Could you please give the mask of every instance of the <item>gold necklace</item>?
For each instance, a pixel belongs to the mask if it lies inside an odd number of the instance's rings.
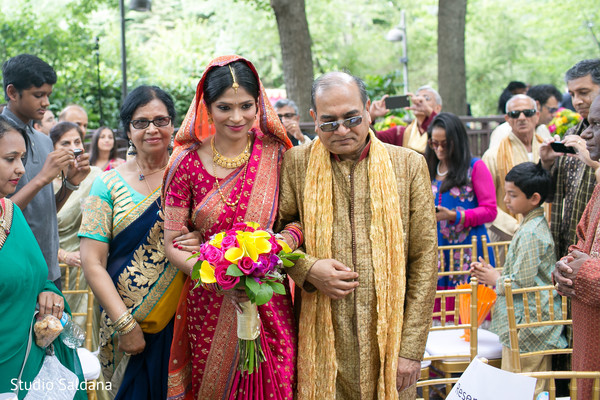
[[[244,150],[237,156],[233,158],[228,158],[222,155],[217,151],[214,143],[215,141],[215,137],[212,138],[211,143],[212,150],[213,154],[213,163],[220,166],[224,168],[231,169],[237,168],[243,165],[248,161],[250,157],[250,153],[251,141],[250,134],[247,137],[247,144]]]
[[[0,231],[0,249],[3,246],[7,238],[10,233],[10,229],[12,222],[12,208],[6,205],[5,199],[3,197],[0,201],[0,227],[2,228]]]
[[[228,202],[226,198],[221,189],[220,183],[216,173],[216,166],[213,162],[213,172],[215,179],[215,184],[220,195],[221,199],[225,204],[233,209],[237,206],[240,200],[245,184],[246,179],[246,175],[248,168],[248,163],[246,163],[243,176],[242,185],[238,194],[236,201],[232,203]]]
[[[142,169],[138,163],[137,160],[137,158],[134,158],[134,161],[136,164],[140,173],[139,174],[139,179],[140,181],[145,180],[145,178],[163,170],[166,168],[166,164],[162,167],[145,175],[143,174]]]

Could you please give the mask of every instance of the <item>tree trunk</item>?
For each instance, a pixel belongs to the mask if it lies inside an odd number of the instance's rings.
[[[467,115],[466,90],[465,44],[465,32],[467,0],[439,0],[438,19],[438,79],[439,91],[443,101],[443,110],[459,115]]]
[[[309,115],[311,86],[313,81],[313,65],[311,47],[311,40],[306,17],[305,0],[269,0],[274,11],[277,22],[280,40],[284,78],[288,98],[296,102],[300,111],[300,117],[302,121],[313,121]]]

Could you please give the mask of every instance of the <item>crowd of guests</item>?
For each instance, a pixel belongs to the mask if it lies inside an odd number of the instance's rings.
[[[84,271],[78,287],[90,286],[99,305],[93,340],[108,390],[98,392],[100,398],[133,399],[196,398],[211,399],[414,398],[431,317],[435,290],[454,288],[465,274],[437,279],[439,265],[457,271],[467,271],[499,294],[489,326],[503,345],[502,368],[512,370],[503,284],[508,277],[515,288],[556,284],[554,299],[543,298],[544,313],[559,305],[559,295],[571,297],[574,333],[558,328],[528,329],[520,340],[525,351],[573,347],[573,370],[600,370],[597,242],[600,166],[600,60],[583,60],[567,71],[565,79],[574,107],[583,119],[560,141],[576,150],[572,156],[552,151],[553,138],[546,127],[563,98],[554,85],[509,86],[501,98],[505,120],[492,134],[490,146],[481,159],[471,154],[466,127],[456,115],[443,111],[441,96],[429,85],[409,94],[414,120],[408,125],[375,132],[371,123],[389,112],[383,99],[371,103],[362,80],[347,73],[331,72],[316,79],[311,90],[311,110],[316,136],[301,132],[298,106],[287,98],[271,105],[252,62],[238,56],[219,56],[206,67],[188,112],[174,137],[176,110],[171,96],[157,86],[139,86],[124,99],[119,118],[129,143],[127,160],[118,158],[115,131],[103,125],[92,134],[89,151],[84,148],[89,117],[80,105],[68,105],[56,120],[47,107],[57,76],[49,64],[25,53],[3,64],[4,89],[8,104],[0,116],[0,253],[9,266],[2,290],[5,315],[18,315],[8,330],[1,331],[0,392],[15,392],[14,380],[30,384],[41,369],[46,351],[31,343],[31,322],[42,316],[85,309],[76,297],[62,297],[59,263]],[[247,293],[192,280],[193,255],[216,234],[249,220],[278,233],[291,249],[304,256],[285,270],[293,282],[259,309],[263,358],[253,373],[240,370],[236,314]],[[437,245],[470,244],[472,236],[511,241],[501,273],[494,268],[496,258],[474,260],[468,250],[462,259],[438,259]],[[553,361],[547,356],[527,358],[522,371],[569,370],[569,360]],[[55,340],[53,350],[62,364],[83,379],[75,352]],[[23,399],[30,389],[26,385],[15,393]],[[516,300],[516,313],[523,313],[523,303]],[[479,240],[477,254],[484,253]]]

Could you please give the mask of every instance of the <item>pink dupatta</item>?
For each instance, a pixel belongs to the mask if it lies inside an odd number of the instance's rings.
[[[237,321],[233,305],[221,295],[200,287],[193,290],[194,283],[188,277],[177,309],[169,369],[169,399],[292,399],[295,379],[296,335],[290,296],[275,295],[271,302],[258,308],[263,326],[261,339],[267,360],[260,365],[260,370],[252,374],[241,374],[237,369]],[[219,182],[229,201],[234,201],[242,190],[238,206],[234,210],[224,204],[214,185],[214,178],[203,167],[196,150],[214,129],[208,122],[207,110],[202,98],[202,89],[207,72],[212,68],[240,60],[248,64],[258,79],[258,75],[251,63],[237,56],[224,56],[211,62],[198,85],[196,96],[175,139],[175,148],[165,175],[163,194],[167,201],[165,224],[166,229],[177,229],[172,220],[188,220],[206,241],[212,234],[228,229],[236,222],[255,221],[265,228],[271,228],[276,217],[277,207],[279,171],[283,152],[291,146],[284,129],[260,86],[258,127],[253,128],[254,143],[244,182],[241,178],[244,174],[244,165]],[[171,193],[186,190],[190,186],[194,187],[191,197],[194,202],[188,206],[185,218],[180,214],[185,208],[170,207],[168,202]],[[181,183],[193,180],[193,184],[181,189]]]

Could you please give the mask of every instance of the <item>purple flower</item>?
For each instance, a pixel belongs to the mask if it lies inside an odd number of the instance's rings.
[[[250,257],[243,257],[240,261],[239,259],[238,265],[239,269],[245,274],[243,275],[251,275],[256,270],[257,266]]]
[[[279,254],[279,253],[282,249],[281,245],[279,244],[274,236],[269,237],[269,241],[271,244],[272,245],[271,250],[271,254]]]
[[[238,245],[237,239],[235,234],[231,235],[228,235],[224,237],[221,243],[221,248],[225,251],[233,247],[237,247]]]

